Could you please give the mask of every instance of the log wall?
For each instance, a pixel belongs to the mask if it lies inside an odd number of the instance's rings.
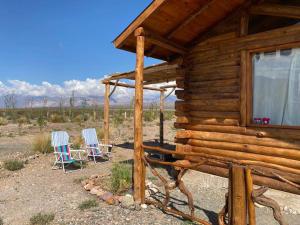
[[[193,47],[185,59],[187,65],[184,80],[177,80],[177,86],[182,89],[175,92],[178,99],[175,106],[177,119],[175,125],[178,129],[176,137],[177,147],[176,151],[187,151],[198,152],[223,157],[228,160],[232,159],[251,160],[274,164],[295,169],[300,169],[300,129],[295,129],[281,128],[251,127],[245,126],[243,115],[246,111],[245,106],[245,85],[241,85],[245,59],[243,52],[256,49],[300,42],[300,25],[292,26],[241,37],[235,31],[214,36],[202,41]],[[192,161],[197,161],[196,157],[186,157]],[[300,184],[300,179],[296,181]]]

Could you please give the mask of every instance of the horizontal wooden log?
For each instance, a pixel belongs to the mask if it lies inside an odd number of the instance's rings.
[[[185,100],[199,100],[216,99],[238,99],[239,97],[239,93],[208,93],[194,94],[184,90],[176,90],[175,93],[178,99]]]
[[[195,121],[190,120],[191,122],[183,127],[180,128],[182,129],[200,131],[218,132],[223,133],[239,134],[243,135],[254,136],[261,138],[265,137],[282,139],[287,141],[290,140],[299,140],[300,142],[300,130],[292,129],[269,128],[244,127],[234,126],[219,126],[215,125],[213,126],[200,124]]]
[[[212,93],[239,93],[240,87],[238,86],[225,86],[221,88],[219,87],[214,87],[196,88],[188,88],[188,91],[193,94],[197,94]]]
[[[240,160],[247,160],[258,161],[273,164],[280,165],[296,169],[300,169],[300,164],[298,160],[294,160],[281,157],[276,157],[257,154],[248,153],[239,151],[233,151],[221,149],[217,149],[200,147],[190,146],[192,151],[195,152],[203,153],[209,155],[221,156],[222,157],[235,159]]]
[[[189,111],[189,115],[193,117],[200,118],[204,118],[221,119],[234,119],[239,120],[240,116],[239,112],[214,112],[196,111]]]
[[[109,81],[105,81],[102,83],[107,84],[114,86],[122,87],[131,88],[135,88],[135,85],[127,84],[128,83],[113,82],[111,81],[107,82]],[[148,86],[143,86],[143,89],[147,90],[158,91],[166,91],[165,89],[161,88],[150,87]]]
[[[264,186],[277,190],[291,193],[300,195],[300,190],[294,186],[291,185],[287,183],[276,180],[271,178],[260,176],[253,174],[253,181],[255,185]],[[229,171],[228,169],[215,166],[206,165],[202,165],[197,168],[198,171],[218,176],[226,178],[228,178]]]
[[[226,111],[224,112],[233,111],[239,111],[239,99],[216,99],[218,100],[212,99],[208,99],[210,100],[191,100],[185,101],[186,105],[186,107],[190,110],[197,110],[197,109],[205,111]]]
[[[238,78],[234,78],[232,79],[228,79],[220,80],[210,81],[194,82],[188,83],[188,87],[191,88],[204,88],[209,86],[210,87],[222,87],[222,88],[226,86],[238,86],[239,84],[239,80]]]
[[[298,160],[300,161],[300,151],[298,150],[280,148],[272,147],[261,146],[245,144],[226,142],[207,141],[194,139],[190,139],[185,143],[192,146],[208,148],[217,149],[230,150],[240,152],[257,154],[277,157],[281,157],[289,159]]]
[[[193,146],[177,144],[176,147],[176,153],[174,153],[174,157],[180,156],[184,156],[184,158],[189,160],[193,162],[198,162],[204,160],[202,159],[207,159],[211,161],[220,162],[227,164],[227,167],[231,163],[250,166],[257,166],[265,168],[275,169],[284,172],[293,174],[300,175],[300,170],[295,168],[271,163],[267,163],[262,161],[253,160],[245,159],[238,159],[231,157],[227,157],[213,154],[209,154],[201,152],[195,152],[194,153],[193,148],[198,148]]]
[[[203,81],[210,81],[224,79],[229,79],[238,78],[239,76],[240,67],[238,65],[237,67],[233,67],[223,68],[222,69],[209,71],[195,70],[188,71],[187,74],[188,81],[192,82]]]
[[[281,148],[292,149],[296,149],[300,150],[300,141],[294,141],[290,140],[290,141],[281,140],[273,138],[260,138],[252,136],[248,136],[237,134],[231,134],[214,132],[194,131],[188,130],[184,130],[186,131],[177,131],[176,136],[178,138],[189,138],[201,140],[214,141],[228,142],[246,144],[247,144],[272,147]]]
[[[265,15],[279,17],[284,17],[289,18],[300,19],[300,8],[299,6],[285,5],[281,4],[277,4],[263,3],[264,4],[255,5],[251,6],[250,11],[251,14],[261,15]]]
[[[186,121],[185,124],[181,124],[180,122],[182,121],[178,120],[174,125],[175,127],[179,129],[187,129],[187,125],[188,126],[191,124],[204,125],[223,126],[238,126],[239,124],[239,120],[237,119],[232,119],[214,118],[200,118],[192,117],[188,115],[184,115],[183,117],[185,117],[184,121]],[[188,130],[192,130],[194,129],[190,129]],[[178,111],[177,115],[179,113]]]

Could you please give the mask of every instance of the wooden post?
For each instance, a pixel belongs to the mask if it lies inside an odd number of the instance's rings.
[[[144,59],[144,52],[145,38],[143,35],[143,28],[139,28],[135,31],[135,35],[137,39],[136,48],[136,62],[135,85],[135,102],[134,109],[135,107],[134,116],[134,198],[137,203],[145,203],[145,168],[142,157],[143,157],[144,153],[142,145],[143,143],[143,128],[142,130],[143,122],[143,81]]]
[[[230,224],[233,225],[246,225],[247,223],[247,213],[246,196],[246,192],[245,177],[244,168],[240,166],[233,165],[230,170],[232,179],[231,182],[231,198],[232,196],[231,203],[231,213]]]
[[[109,144],[109,98],[110,90],[110,86],[109,84],[105,84],[105,88],[104,103],[104,144]]]
[[[160,95],[160,146],[163,147],[164,143],[164,92],[165,91],[161,90]]]
[[[246,176],[247,195],[247,199],[248,217],[249,225],[255,225],[256,223],[255,208],[254,203],[252,199],[253,186],[253,182],[252,178],[251,169],[247,168],[246,168],[245,172]]]

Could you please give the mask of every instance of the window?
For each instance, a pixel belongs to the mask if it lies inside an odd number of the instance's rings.
[[[252,124],[289,126],[300,126],[300,48],[294,48],[292,49],[284,49],[273,51],[263,52],[259,52],[252,54],[252,81],[253,91],[252,98],[253,103],[252,108]]]

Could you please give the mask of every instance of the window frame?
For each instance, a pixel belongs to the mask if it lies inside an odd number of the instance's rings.
[[[291,129],[300,130],[300,125],[290,126],[292,125],[277,125],[267,124],[269,125],[257,124],[253,123],[253,103],[254,81],[253,76],[254,78],[253,69],[253,63],[252,58],[254,54],[265,52],[269,52],[281,50],[285,49],[300,48],[300,42],[292,42],[294,43],[289,43],[278,45],[271,46],[267,47],[263,47],[252,49],[247,50],[246,53],[246,63],[245,65],[246,67],[244,71],[246,72],[246,88],[245,92],[246,100],[246,125],[247,127],[266,128],[274,128]],[[244,81],[242,79],[241,83]],[[241,95],[243,94],[242,92]]]

